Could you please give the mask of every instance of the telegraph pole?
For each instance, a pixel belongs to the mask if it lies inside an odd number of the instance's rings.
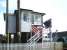
[[[6,33],[8,37],[7,39],[9,44],[9,38],[8,27],[8,0],[6,0]]]
[[[17,9],[20,10],[20,0],[17,0]]]
[[[8,48],[6,49],[9,50],[9,38],[8,27],[8,15],[9,9],[8,5],[9,7],[8,2],[10,1],[6,0],[6,28],[7,40],[8,44],[7,45]]]
[[[52,43],[52,35],[51,26],[49,29],[50,36],[50,40]]]
[[[21,31],[20,33],[21,29],[20,18],[20,0],[17,0],[17,4],[18,14],[18,23],[19,21],[18,25],[18,29],[17,36],[19,36],[18,39],[20,43],[21,41]]]

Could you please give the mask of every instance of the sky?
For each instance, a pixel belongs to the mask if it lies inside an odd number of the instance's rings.
[[[52,20],[52,32],[55,32],[57,29],[60,33],[60,31],[67,31],[67,22],[66,24],[67,18],[67,13],[66,15],[67,11],[67,0],[20,0],[20,8],[30,9],[38,12],[46,13],[47,14],[43,16],[43,21],[45,21],[51,18]],[[0,34],[5,34],[5,22],[3,17],[3,13],[4,13],[6,9],[5,10],[6,4],[6,0],[0,0]],[[17,7],[15,6],[17,6],[16,2],[18,1],[16,0],[9,0],[9,12],[12,13],[13,13],[13,9],[14,11]]]

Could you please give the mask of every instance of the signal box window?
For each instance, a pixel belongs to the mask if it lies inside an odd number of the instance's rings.
[[[29,22],[29,19],[28,14],[24,14],[23,16],[23,20],[26,22]]]

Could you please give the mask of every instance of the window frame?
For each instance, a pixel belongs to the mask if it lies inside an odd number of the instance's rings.
[[[42,19],[40,18],[43,18],[39,15],[35,15],[34,18],[34,24],[35,22],[39,24],[40,23],[41,25],[41,21]],[[38,20],[39,19],[41,20]],[[40,21],[40,22],[39,23],[39,21]]]
[[[32,19],[31,20],[33,25],[34,23],[34,15],[32,15]]]
[[[28,22],[30,22],[30,19],[28,14],[26,13],[24,13],[23,16],[23,21]]]

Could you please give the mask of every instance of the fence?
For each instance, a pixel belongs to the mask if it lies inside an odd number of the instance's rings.
[[[0,50],[63,50],[63,43],[61,42],[47,42],[43,43],[36,43],[30,44],[32,43],[19,44],[20,43],[16,44],[17,43],[13,44],[0,44]]]

